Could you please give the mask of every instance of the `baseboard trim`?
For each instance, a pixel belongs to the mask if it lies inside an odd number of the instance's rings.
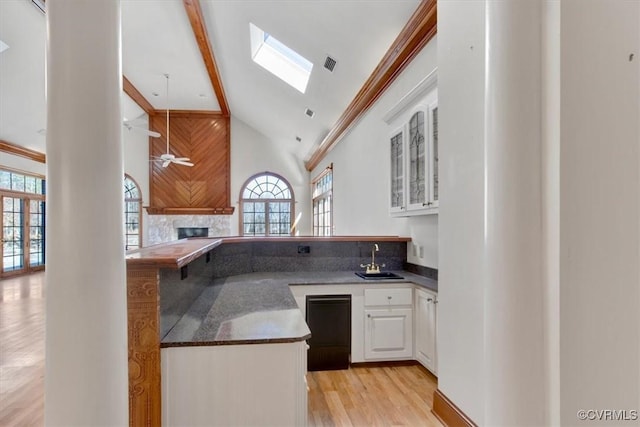
[[[446,426],[449,427],[477,427],[477,425],[452,402],[438,389],[434,393],[432,413]]]
[[[409,366],[418,365],[422,366],[420,363],[414,360],[401,360],[397,361],[379,361],[363,362],[359,362],[351,363],[350,366],[355,367],[382,367],[405,366]]]

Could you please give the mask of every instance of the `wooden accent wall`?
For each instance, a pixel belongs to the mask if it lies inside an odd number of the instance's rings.
[[[157,267],[139,267],[127,266],[128,349],[129,391],[129,426],[161,426],[161,379],[160,348],[159,289],[159,271]]]
[[[170,113],[170,152],[177,157],[189,157],[194,167],[171,164],[166,168],[162,168],[162,162],[154,161],[150,162],[150,205],[147,211],[151,214],[232,214],[234,209],[230,203],[230,119],[219,113],[180,111]],[[166,152],[166,113],[158,110],[149,120],[149,128],[162,134],[160,138],[150,138],[150,157],[158,157]]]

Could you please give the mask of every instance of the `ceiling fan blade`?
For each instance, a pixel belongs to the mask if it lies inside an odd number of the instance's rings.
[[[160,133],[147,129],[133,125],[130,121],[124,121],[122,125],[130,131],[133,131],[146,134],[147,135],[151,137],[157,138],[161,136]]]
[[[186,162],[190,161],[190,159],[186,157],[180,157],[176,158],[173,158],[174,161],[186,161]]]
[[[180,165],[191,167],[195,165],[194,164],[190,162],[183,161],[177,160],[175,160],[171,162]]]

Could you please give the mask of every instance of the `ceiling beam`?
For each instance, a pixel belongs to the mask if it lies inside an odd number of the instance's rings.
[[[368,109],[384,92],[387,88],[436,33],[437,27],[437,17],[436,0],[422,0],[418,7],[378,65],[316,150],[305,164],[306,169],[310,171],[314,169],[347,132],[363,115]]]
[[[222,83],[208,35],[204,18],[202,12],[199,0],[183,0],[184,5],[195,37],[211,82],[222,113],[225,117],[229,117],[230,113],[228,104]]]
[[[32,150],[0,139],[0,151],[8,153],[14,155],[19,156],[35,161],[42,163],[46,163],[46,158],[45,154],[38,151]]]
[[[155,109],[128,79],[123,74],[123,89],[126,94],[144,110],[147,114],[151,115],[155,113]]]

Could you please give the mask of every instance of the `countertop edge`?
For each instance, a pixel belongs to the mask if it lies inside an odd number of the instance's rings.
[[[178,269],[188,264],[207,252],[225,243],[277,242],[407,242],[411,241],[411,237],[389,236],[328,236],[324,237],[312,236],[268,237],[216,237],[188,238],[146,247],[127,252],[125,259],[128,266],[141,266]]]

